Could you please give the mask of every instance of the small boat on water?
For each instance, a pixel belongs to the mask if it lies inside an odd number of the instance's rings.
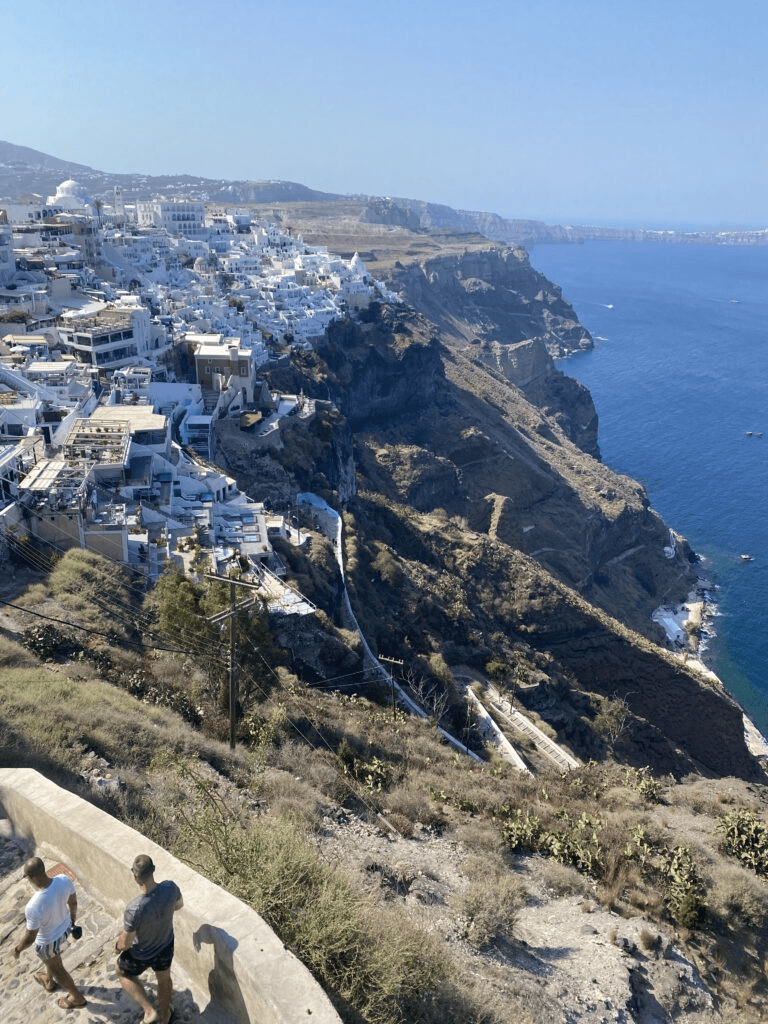
[[[745,435],[748,437],[752,437],[753,436],[753,432],[751,431],[745,431]]]
[[[749,562],[753,560],[753,556],[749,554],[742,554],[739,556],[741,561],[745,562]]]

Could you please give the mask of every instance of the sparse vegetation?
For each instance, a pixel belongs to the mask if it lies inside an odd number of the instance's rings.
[[[227,607],[228,594],[165,581],[149,602],[128,583],[109,599],[134,602],[134,614],[117,623],[100,604],[109,582],[98,575],[104,566],[64,555],[50,580],[36,583],[34,607],[92,623],[94,636],[55,626],[37,654],[4,637],[0,641],[2,736],[5,763],[28,764],[80,790],[88,753],[105,758],[125,783],[124,788],[92,798],[187,859],[256,907],[326,986],[349,1024],[400,1022],[502,1024],[510,1019],[526,1020],[524,984],[492,999],[464,974],[456,950],[427,938],[408,910],[408,894],[419,872],[396,864],[382,867],[380,889],[366,889],[355,872],[322,855],[328,813],[350,815],[421,845],[427,836],[449,837],[464,850],[462,882],[449,908],[466,948],[495,957],[516,940],[516,922],[529,905],[532,874],[547,899],[578,899],[585,914],[609,907],[628,920],[641,913],[645,924],[637,942],[650,953],[666,930],[678,928],[678,943],[695,942],[697,962],[711,983],[726,990],[739,941],[749,942],[738,968],[743,1021],[768,998],[760,965],[768,950],[761,928],[768,903],[768,885],[761,876],[763,791],[731,781],[721,788],[692,776],[682,781],[608,759],[565,774],[549,771],[528,778],[497,760],[476,766],[442,744],[434,722],[416,720],[373,699],[312,691],[276,665],[263,692],[255,688],[238,724],[242,745],[233,756],[215,737],[222,733],[217,691],[201,658],[152,647],[168,628],[177,640],[187,640],[200,615]],[[431,685],[450,685],[445,657],[437,653],[425,663]],[[159,735],[183,777],[149,759]],[[683,828],[687,815],[704,819],[692,842]],[[162,807],[148,800],[147,779],[165,793]],[[169,709],[183,695],[190,705],[178,707],[197,732]],[[544,659],[531,659],[530,672],[544,673]],[[123,645],[144,637],[150,647]]]

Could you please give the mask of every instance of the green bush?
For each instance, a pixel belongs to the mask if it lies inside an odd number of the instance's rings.
[[[663,868],[665,887],[665,901],[670,914],[681,927],[694,928],[700,924],[706,905],[704,897],[704,885],[689,848],[677,845],[672,852],[667,852]]]
[[[725,853],[735,856],[745,865],[761,875],[768,875],[768,826],[759,815],[752,811],[741,809],[730,812],[721,817],[715,831],[722,836],[721,848]]]
[[[516,810],[502,825],[502,835],[510,850],[522,852],[537,852],[551,857],[562,864],[570,865],[595,878],[602,874],[605,855],[598,835],[604,824],[599,818],[592,818],[583,812],[578,820],[573,823],[565,812],[562,816],[563,824],[562,828],[544,828],[539,818]]]
[[[640,769],[631,767],[627,768],[625,772],[625,784],[629,787],[637,791],[646,800],[651,803],[658,803],[660,799],[661,786],[659,780],[653,776],[649,767],[646,766]]]

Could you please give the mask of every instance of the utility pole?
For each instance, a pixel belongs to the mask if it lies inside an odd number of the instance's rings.
[[[395,688],[393,674],[390,668],[389,673],[391,696],[391,704],[393,723],[396,719]],[[379,661],[386,662],[391,665],[397,665],[401,667],[404,665],[404,661],[382,656],[379,656]]]
[[[230,584],[229,638],[230,642],[229,663],[229,707],[230,749],[234,751],[236,743],[236,715],[237,689],[235,673],[235,651],[236,647],[235,616],[235,582],[231,579]]]
[[[203,573],[206,578],[222,583],[229,583],[230,601],[229,610],[207,617],[206,621],[215,625],[229,619],[229,685],[228,689],[230,749],[234,751],[236,743],[236,709],[238,694],[237,680],[235,667],[236,663],[236,639],[235,616],[241,611],[253,606],[258,600],[257,596],[235,604],[235,587],[240,586],[259,591],[258,585],[209,573]]]

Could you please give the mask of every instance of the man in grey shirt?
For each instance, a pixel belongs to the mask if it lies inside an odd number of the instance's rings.
[[[174,951],[173,914],[184,905],[178,885],[169,880],[158,883],[154,877],[155,867],[149,855],[139,855],[133,862],[132,873],[141,893],[128,904],[124,912],[124,928],[116,942],[116,949],[120,954],[117,963],[118,978],[123,988],[144,1010],[143,1024],[169,1024],[171,1013],[172,979],[170,970]],[[148,968],[154,969],[157,981],[158,1009],[153,1006],[139,977]]]

